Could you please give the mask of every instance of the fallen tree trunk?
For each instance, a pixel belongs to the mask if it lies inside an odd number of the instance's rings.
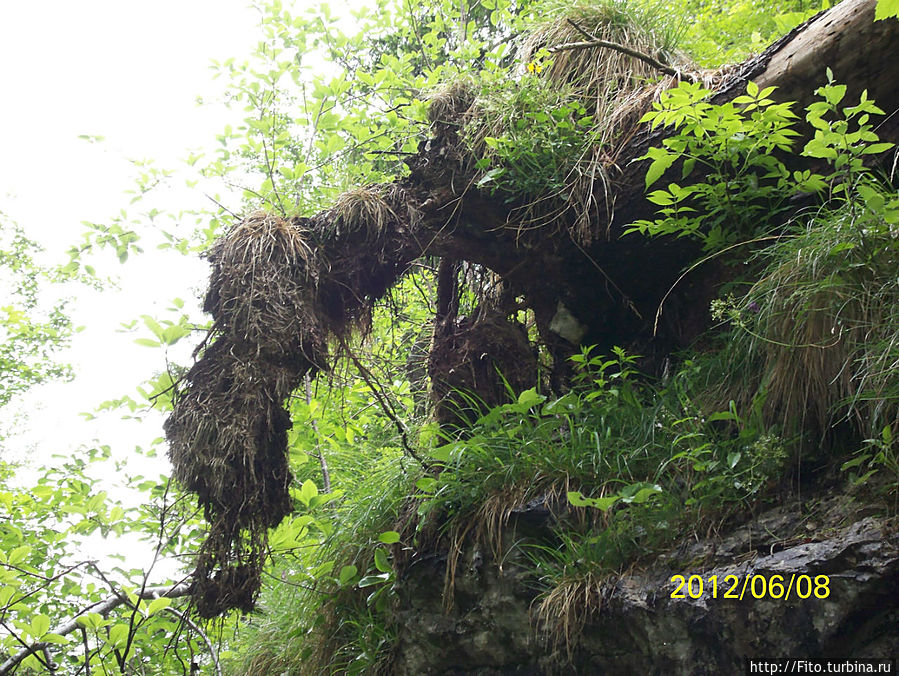
[[[545,339],[566,342],[564,336],[553,337],[550,328],[562,305],[582,326],[579,341],[607,348],[617,344],[649,349],[653,338],[653,321],[660,301],[683,269],[700,254],[691,242],[621,236],[623,227],[639,219],[651,219],[657,207],[644,198],[645,163],[635,161],[671,132],[661,127],[652,132],[646,124],[620,153],[614,166],[610,166],[611,189],[596,194],[597,214],[611,214],[609,219],[594,224],[595,231],[605,235],[586,247],[565,234],[571,230],[566,223],[522,235],[515,226],[515,211],[475,186],[476,174],[462,165],[453,151],[455,126],[437,124],[434,135],[408,163],[413,172],[401,182],[407,199],[422,216],[414,234],[427,245],[421,251],[482,264],[497,272],[535,311]],[[830,66],[837,81],[849,85],[845,102],[856,101],[864,88],[888,115],[877,131],[884,140],[899,140],[899,62],[892,57],[899,42],[899,20],[873,22],[875,0],[849,0],[803,24],[761,54],[732,71],[712,100],[720,104],[744,93],[747,82],[778,88],[771,97],[781,101],[797,101],[794,110],[800,113],[813,100],[816,87],[826,83],[825,69]],[[695,275],[669,301],[671,309],[655,341],[662,352],[685,344],[707,326],[707,302],[700,302],[714,292],[707,276]]]
[[[685,267],[700,255],[698,243],[685,239],[622,236],[623,228],[636,220],[652,218],[656,208],[644,198],[645,164],[636,161],[670,132],[639,125],[603,169],[607,180],[592,187],[590,237],[578,236],[577,216],[564,209],[535,228],[522,225],[527,206],[478,186],[482,174],[459,138],[460,122],[475,100],[462,94],[435,114],[430,137],[407,162],[410,174],[390,185],[367,187],[342,196],[332,208],[309,218],[280,219],[256,213],[219,241],[210,254],[213,271],[205,306],[215,319],[211,343],[189,373],[166,426],[176,479],[198,495],[211,523],[210,536],[200,552],[192,592],[200,615],[213,616],[229,608],[253,608],[266,549],[265,533],[291,510],[285,436],[291,420],[282,403],[312,370],[327,368],[329,345],[345,345],[353,329],[366,326],[373,304],[423,255],[449,260],[438,295],[448,300],[435,329],[430,375],[440,396],[460,387],[483,391],[490,402],[498,383],[475,382],[535,361],[528,356],[527,334],[515,327],[504,332],[484,329],[525,306],[533,311],[540,337],[553,359],[553,388],[565,388],[567,357],[581,345],[596,344],[602,351],[617,345],[657,358],[686,345],[708,326],[708,302],[716,293],[718,269],[707,267],[678,285],[668,299],[658,332],[654,327],[657,308]],[[848,0],[794,30],[758,57],[725,72],[713,100],[725,103],[744,92],[748,81],[779,87],[775,95],[806,107],[830,65],[837,79],[850,84],[846,101],[856,100],[863,87],[889,113],[879,132],[882,138],[897,140],[899,62],[890,56],[899,40],[899,21],[873,22],[875,0]],[[451,302],[458,261],[483,266],[499,277],[501,290],[480,317],[458,322]],[[512,385],[526,388],[532,377],[522,371]]]

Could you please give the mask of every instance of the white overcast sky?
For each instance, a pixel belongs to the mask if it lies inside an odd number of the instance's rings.
[[[220,86],[212,81],[211,58],[246,57],[259,37],[258,13],[241,0],[46,0],[39,2],[0,0],[0,208],[46,247],[55,260],[60,261],[66,248],[79,240],[83,221],[106,222],[130,201],[123,191],[132,186],[133,169],[127,159],[154,159],[163,167],[176,167],[189,148],[210,147],[226,122],[236,114],[216,105],[197,106],[198,95],[213,100]],[[203,283],[205,265],[180,257],[163,262],[151,251],[119,269],[111,252],[103,261],[103,273],[123,275],[120,291],[108,291],[99,296],[81,289],[69,307],[77,323],[87,326],[64,356],[79,372],[75,382],[39,388],[20,403],[32,413],[19,438],[9,443],[10,453],[32,448],[32,460],[39,462],[95,437],[117,446],[120,453],[155,436],[143,429],[139,434],[108,419],[89,426],[78,415],[101,401],[128,393],[159,364],[159,353],[133,344],[134,336],[115,331],[120,323],[144,314],[160,313],[174,296],[189,299]],[[182,189],[172,191],[164,208],[176,212],[198,198]],[[105,142],[92,144],[78,138],[82,134],[105,136]]]

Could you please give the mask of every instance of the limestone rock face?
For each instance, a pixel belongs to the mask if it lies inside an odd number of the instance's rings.
[[[897,520],[848,513],[845,501],[833,500],[830,517],[811,523],[794,509],[776,508],[723,537],[689,542],[660,558],[649,567],[609,583],[602,608],[590,617],[569,655],[563,647],[553,648],[535,625],[537,590],[520,549],[505,553],[501,569],[484,548],[472,544],[459,556],[453,605],[446,611],[443,595],[446,556],[432,555],[412,564],[400,585],[399,638],[394,656],[394,673],[405,675],[625,674],[741,674],[747,657],[846,658],[886,658],[899,656],[899,532]],[[741,600],[722,598],[733,582],[732,574],[738,581],[737,596],[745,576],[783,576],[785,589],[794,575],[790,599],[754,598],[749,584]],[[705,584],[700,598],[671,598],[673,574],[701,575]],[[516,528],[533,536],[541,527],[526,509],[511,523],[504,542],[515,542]],[[812,576],[811,595],[800,599],[795,584],[799,576]],[[814,577],[827,575],[827,598],[815,597]],[[709,580],[717,575],[719,598],[713,598]],[[804,581],[799,591],[808,596],[809,586]],[[549,532],[552,522],[547,516],[543,526]],[[762,596],[760,580],[755,589]]]

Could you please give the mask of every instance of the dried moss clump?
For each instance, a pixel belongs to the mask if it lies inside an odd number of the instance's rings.
[[[308,372],[328,368],[329,343],[341,344],[353,330],[368,326],[372,305],[419,254],[398,236],[404,229],[397,212],[409,219],[403,192],[396,189],[363,188],[340,198],[332,210],[315,219],[284,219],[262,213],[251,214],[217,242],[207,254],[213,268],[204,307],[214,319],[205,350],[181,383],[172,413],[165,425],[175,477],[187,490],[196,493],[211,527],[196,560],[193,597],[199,614],[209,618],[232,608],[251,610],[259,590],[268,532],[292,511],[286,435],[292,424],[284,403]]]

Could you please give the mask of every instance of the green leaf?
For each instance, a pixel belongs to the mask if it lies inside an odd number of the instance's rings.
[[[450,457],[456,448],[456,444],[444,444],[439,446],[431,451],[431,457],[438,462],[449,462]]]
[[[691,175],[695,167],[696,162],[696,158],[690,158],[685,160],[682,167],[682,179],[684,179]]]
[[[589,504],[587,500],[580,492],[576,491],[570,491],[567,493],[567,497],[570,504],[576,507],[583,507]]]
[[[656,484],[649,484],[645,482],[639,482],[628,486],[622,489],[619,493],[618,497],[624,502],[630,504],[642,504],[648,500],[653,496],[663,492],[662,487]]]
[[[853,468],[858,466],[866,462],[871,456],[869,454],[865,454],[856,457],[846,462],[841,465],[841,470],[845,470]]]
[[[620,498],[618,495],[604,498],[586,498],[579,492],[575,491],[567,493],[569,503],[577,507],[591,507],[606,511],[612,507]]]
[[[308,507],[312,498],[318,494],[318,490],[316,484],[308,478],[302,485],[298,495],[299,500],[306,506]]]
[[[666,206],[674,203],[675,199],[671,193],[665,190],[657,190],[647,195],[647,199],[653,203],[662,206]]]
[[[115,648],[123,647],[126,643],[130,632],[130,626],[126,623],[119,623],[110,628],[107,641],[108,644]]]
[[[40,638],[49,631],[50,623],[50,619],[47,615],[39,614],[32,618],[30,625],[32,635],[36,638]]]
[[[431,477],[422,477],[416,481],[416,487],[420,490],[425,493],[429,493],[433,492],[437,484],[437,480]]]
[[[389,562],[387,552],[383,549],[379,547],[379,548],[375,550],[374,559],[375,567],[383,573],[388,573],[393,571],[392,567]]]
[[[878,0],[875,10],[875,21],[884,20],[891,18],[899,18],[899,0]]]
[[[110,623],[102,617],[99,613],[91,612],[86,615],[79,616],[76,621],[81,627],[95,631],[102,627]]]
[[[44,642],[61,645],[68,644],[69,640],[64,636],[54,633],[46,633],[40,638]]]
[[[522,409],[527,410],[541,403],[546,400],[545,395],[538,394],[535,388],[531,388],[524,391],[519,395],[517,403]]]
[[[652,184],[662,177],[665,172],[674,163],[678,156],[667,152],[659,148],[653,148],[647,153],[647,157],[654,159],[647,171],[645,180],[647,190]]]
[[[895,145],[887,142],[881,143],[873,143],[865,147],[863,151],[864,154],[879,154],[891,149]]]
[[[380,534],[378,539],[381,543],[388,544],[392,544],[396,543],[400,541],[400,534],[396,531],[390,530],[384,532]]]
[[[164,609],[170,606],[172,602],[172,599],[167,597],[161,597],[151,601],[147,607],[146,612],[147,616],[151,616]]]
[[[387,573],[383,573],[378,575],[369,575],[364,577],[359,581],[357,586],[360,588],[364,588],[384,583],[389,579],[390,575]]]
[[[338,577],[338,580],[341,585],[346,585],[357,575],[358,571],[357,567],[354,565],[344,565],[340,570]]]
[[[26,545],[22,545],[13,549],[8,555],[7,562],[10,565],[14,566],[19,564],[25,560],[30,555],[32,548]]]

